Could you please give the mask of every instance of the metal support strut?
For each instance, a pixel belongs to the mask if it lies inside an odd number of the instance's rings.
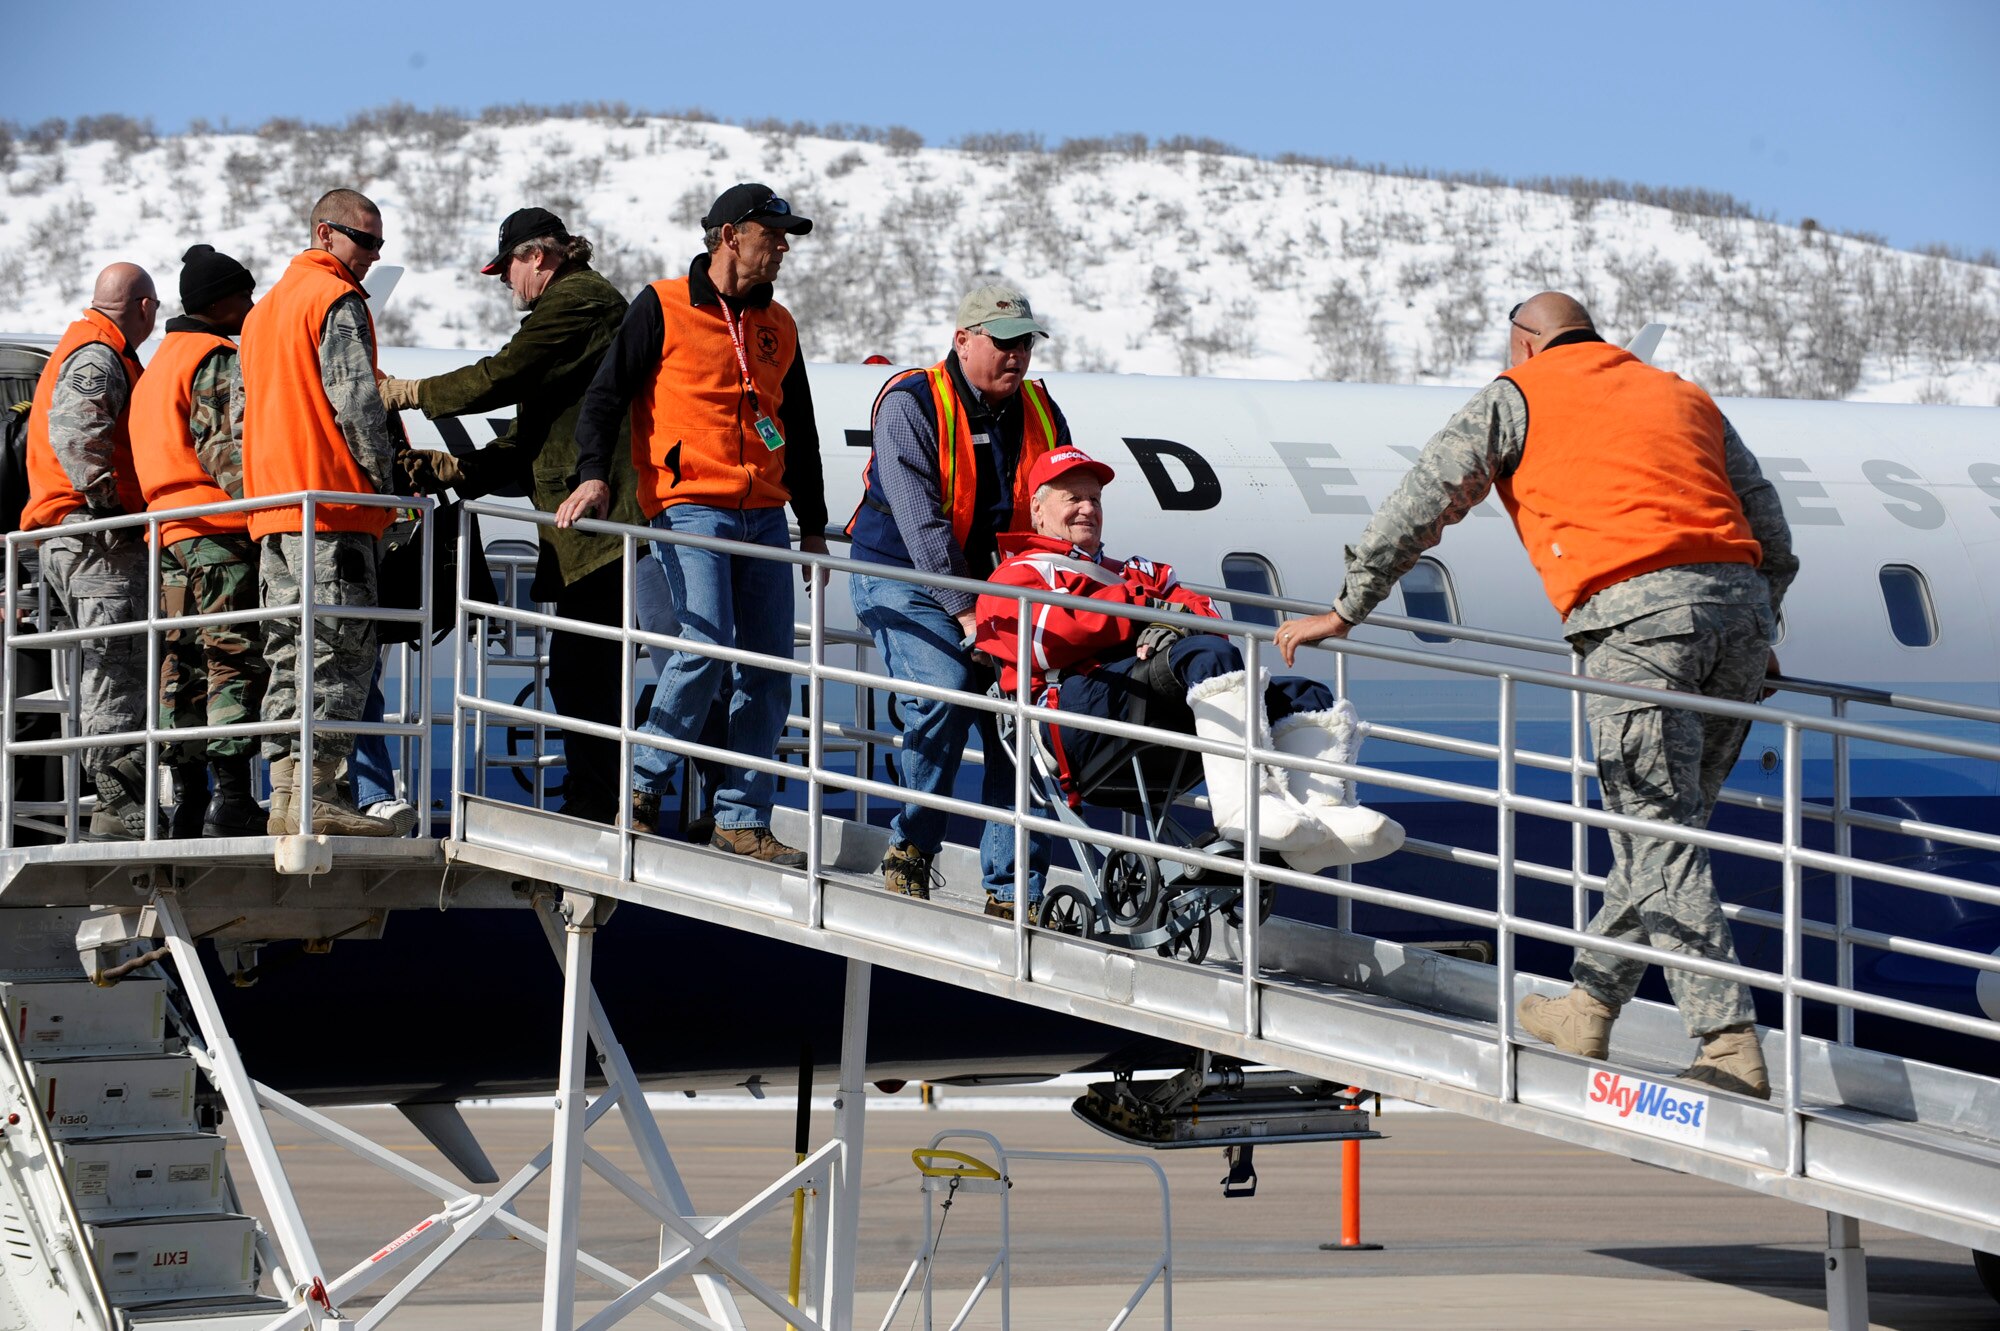
[[[830,1331],[852,1331],[856,1272],[866,1103],[865,1078],[872,964],[850,959],[847,965],[838,1089],[835,1101],[835,1134],[840,1146],[827,1243],[824,1322]]]
[[[542,1325],[544,1331],[569,1331],[573,1324],[584,1118],[588,1020],[591,996],[591,967],[599,901],[588,893],[566,892],[562,904],[565,931],[564,982],[560,1057],[553,1137]]]
[[[1825,1256],[1827,1309],[1829,1331],[1867,1331],[1869,1323],[1865,1252],[1861,1245],[1858,1219],[1829,1211],[1827,1217],[1828,1238]]]

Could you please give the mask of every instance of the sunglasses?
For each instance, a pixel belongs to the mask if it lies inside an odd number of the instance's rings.
[[[378,253],[384,248],[384,237],[342,224],[329,221],[324,224],[348,238],[363,250],[369,253]]]
[[[792,207],[786,199],[774,196],[758,204],[754,205],[735,220],[733,224],[739,226],[755,217],[766,215],[785,217],[792,216]]]
[[[984,334],[997,350],[1004,352],[1011,352],[1029,347],[1036,334],[1025,333],[1009,338],[995,338],[989,333]]]
[[[1539,336],[1539,332],[1519,323],[1516,316],[1527,302],[1523,301],[1516,304],[1508,313],[1508,319],[1511,325],[1532,336]]]

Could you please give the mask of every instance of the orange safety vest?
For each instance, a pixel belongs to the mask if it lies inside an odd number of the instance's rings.
[[[1527,400],[1527,434],[1519,467],[1496,486],[1553,604],[1564,617],[1596,592],[1636,576],[1674,566],[1710,563],[1761,564],[1762,553],[1726,471],[1722,414],[1704,390],[1607,343],[1578,343],[1548,349],[1504,373]]]
[[[134,464],[150,512],[230,501],[231,497],[204,468],[197,455],[190,423],[194,376],[208,356],[220,350],[234,351],[235,345],[228,337],[185,329],[166,334],[155,354],[149,374],[133,393]],[[163,547],[197,536],[238,535],[248,530],[248,514],[239,512],[162,523],[160,529]]]
[[[115,322],[98,310],[90,309],[66,331],[39,376],[28,421],[27,467],[31,492],[20,521],[23,531],[56,526],[68,515],[88,505],[53,452],[47,424],[55,387],[63,366],[74,353],[96,342],[112,347],[124,364],[130,390],[141,381],[142,368]],[[120,505],[128,514],[144,512],[145,501],[134,470],[129,428],[131,397],[112,428],[112,466]]]
[[[949,514],[954,539],[962,550],[969,539],[977,511],[977,465],[968,413],[945,361],[927,369],[902,371],[893,376],[877,394],[870,422],[890,392],[922,375],[929,387],[937,429],[940,514]],[[1027,483],[1037,461],[1056,446],[1055,418],[1044,382],[1024,379],[1019,391],[1023,402],[1023,425],[1021,446],[1014,472],[1010,532],[1029,531],[1031,495]],[[845,530],[851,536],[861,511],[874,491],[871,485],[873,450],[861,475],[864,498]]]
[[[309,250],[293,258],[281,279],[256,305],[245,320],[239,351],[245,395],[243,456],[246,499],[309,490],[367,494],[378,493],[351,452],[323,386],[319,351],[327,314],[337,299],[362,290],[346,267],[327,251]],[[393,517],[390,508],[324,503],[314,508],[318,531],[382,533]],[[301,505],[253,510],[248,527],[253,537],[300,532],[304,520]],[[374,358],[371,315],[371,366]]]
[[[753,411],[721,304],[691,305],[687,277],[652,282],[664,321],[661,361],[631,403],[631,445],[641,508],[650,519],[668,506],[689,502],[736,509],[780,508],[789,501],[783,447],[769,448],[755,427],[760,415],[776,422],[783,402],[782,381],[798,355],[797,330],[791,314],[778,303],[741,309],[739,324],[757,403]]]

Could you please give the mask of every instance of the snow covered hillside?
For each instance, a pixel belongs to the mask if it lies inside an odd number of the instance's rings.
[[[1058,335],[1037,358],[1043,369],[1478,384],[1498,368],[1505,309],[1545,286],[1579,294],[1616,341],[1654,319],[1672,327],[1658,359],[1719,393],[1996,405],[2000,400],[2000,269],[1893,249],[1819,228],[1782,226],[1690,194],[1675,206],[1439,180],[1123,139],[1044,146],[1019,136],[988,136],[953,149],[925,147],[906,130],[832,137],[653,116],[490,112],[478,119],[392,107],[335,130],[275,121],[254,133],[205,131],[159,138],[119,116],[0,135],[0,330],[55,333],[74,315],[98,266],[131,258],[155,272],[172,313],[179,252],[202,239],[246,261],[266,286],[305,239],[304,212],[326,187],[352,185],[383,205],[391,261],[411,270],[380,321],[389,343],[484,347],[503,341],[516,318],[497,282],[476,275],[508,210],[547,205],[599,244],[600,266],[624,289],[680,272],[699,247],[698,219],[718,190],[742,178],[767,181],[818,224],[794,249],[779,286],[812,359],[931,361],[944,346],[958,295],[994,275],[1022,285]]]

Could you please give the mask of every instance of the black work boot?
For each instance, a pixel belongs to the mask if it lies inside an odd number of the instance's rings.
[[[171,768],[174,808],[166,829],[166,835],[174,839],[191,839],[203,836],[203,821],[209,798],[209,785],[207,764],[199,762],[175,763]]]
[[[247,755],[217,760],[214,764],[215,792],[205,811],[201,835],[211,838],[264,836],[267,831],[267,815],[254,796],[250,759]]]

